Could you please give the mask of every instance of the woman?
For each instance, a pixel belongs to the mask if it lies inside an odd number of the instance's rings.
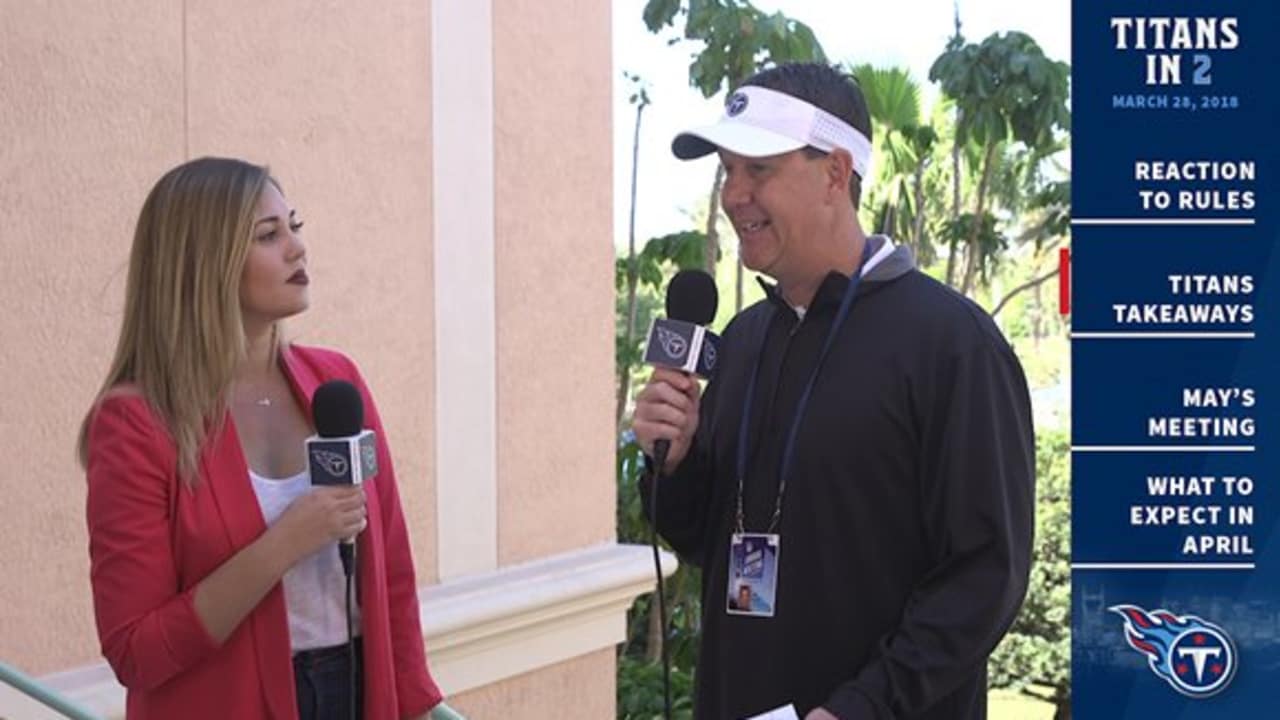
[[[103,652],[128,694],[128,718],[347,718],[352,670],[363,679],[356,693],[365,720],[424,717],[442,698],[427,670],[410,548],[390,457],[373,400],[351,361],[332,351],[281,344],[279,322],[308,308],[308,275],[299,219],[266,169],[233,159],[203,158],[172,169],[151,190],[140,213],[130,260],[123,325],[111,369],[81,431],[79,451],[88,479],[87,509],[95,615]],[[303,441],[311,434],[310,399],[317,386],[334,378],[352,382],[364,398],[366,425],[377,433],[379,475],[366,486],[309,487]],[[347,661],[346,593],[334,543],[357,535],[356,664]]]

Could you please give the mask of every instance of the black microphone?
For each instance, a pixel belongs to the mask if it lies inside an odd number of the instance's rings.
[[[357,388],[347,381],[335,380],[322,384],[315,392],[312,399],[312,413],[316,434],[306,440],[306,449],[312,485],[359,485],[373,478],[377,472],[376,436],[374,432],[363,428],[364,418],[363,400]],[[339,544],[339,552],[345,573],[350,577],[354,561],[354,538],[348,538]]]
[[[670,368],[708,378],[715,372],[717,361],[718,337],[705,328],[715,317],[718,301],[718,293],[713,277],[702,270],[681,270],[673,278],[667,287],[666,304],[667,318],[655,318],[650,330],[644,361],[652,365]],[[670,449],[670,439],[658,438],[654,444],[654,481],[650,487],[650,536],[657,586],[657,598],[660,622],[662,626],[661,649],[663,673],[664,718],[671,719],[670,662],[666,628],[668,624],[665,599],[665,589],[657,541],[659,480]]]
[[[712,322],[717,311],[718,293],[714,279],[704,270],[686,269],[676,273],[667,288],[666,301],[667,318],[655,318],[651,327],[644,359],[648,364],[675,369],[709,379],[716,370],[719,337],[704,327]],[[670,448],[670,440],[660,438],[655,442],[654,457],[657,472],[661,472]]]

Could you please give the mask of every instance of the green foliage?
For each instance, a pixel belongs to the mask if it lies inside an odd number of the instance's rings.
[[[617,533],[619,542],[640,544],[649,542],[649,526],[644,517],[637,483],[643,468],[643,453],[630,432],[626,432],[620,440],[617,452],[616,472],[617,482]]]
[[[644,20],[649,30],[656,33],[665,27],[675,25],[677,14],[686,17],[683,38],[703,43],[703,49],[695,55],[689,71],[690,84],[709,98],[727,88],[732,88],[764,65],[803,61],[825,62],[825,54],[811,29],[805,24],[789,18],[780,12],[766,14],[746,0],[686,0],[648,0],[643,11]]]
[[[965,213],[956,218],[945,222],[941,236],[948,242],[963,242],[972,237],[976,237],[975,244],[978,250],[976,257],[978,263],[977,274],[984,283],[989,280],[991,272],[998,263],[1001,253],[1008,248],[1009,240],[996,229],[996,218],[990,213],[983,213],[978,229],[974,229],[974,214]]]
[[[668,622],[666,641],[671,662],[671,678],[674,718],[691,718],[693,674],[697,662],[700,627],[701,573],[683,562],[676,573],[665,581]],[[637,599],[628,613],[627,641],[620,652],[617,690],[618,718],[654,718],[660,716],[663,708],[662,666],[646,659],[657,654],[657,648],[648,648],[650,613],[655,611],[653,593]],[[644,517],[638,479],[643,469],[643,453],[629,430],[621,437],[617,455],[618,541],[648,545],[652,537],[650,527]]]
[[[892,130],[918,126],[921,117],[920,87],[907,69],[895,66],[877,67],[867,64],[860,64],[849,69],[849,73],[855,78],[862,92],[875,126]]]
[[[655,314],[662,308],[661,290],[674,270],[703,267],[705,248],[705,235],[697,230],[665,235],[649,240],[632,262],[621,256],[615,258],[615,287],[617,291],[617,307],[615,335],[615,359],[620,378],[638,369],[643,352],[644,334]],[[627,337],[628,289],[632,271],[637,284],[635,333]]]
[[[629,104],[636,105],[642,108],[651,104],[651,100],[648,94],[648,84],[642,76],[624,71],[624,79],[630,84],[633,89],[631,94],[628,99]]]
[[[1047,146],[1053,142],[1055,130],[1069,130],[1068,91],[1069,66],[1065,63],[1048,59],[1033,38],[1021,32],[993,33],[981,43],[951,47],[936,60],[930,69],[929,78],[939,83],[944,94],[954,99],[961,110],[961,121],[957,130],[960,143],[972,138],[983,145],[1004,140],[1010,136],[1032,148]]]
[[[1070,205],[1071,185],[1069,180],[1047,183],[1033,195],[1029,205],[1032,209],[1042,211],[1042,217],[1032,228],[1031,236],[1039,247],[1046,238],[1066,236],[1070,230]]]
[[[638,275],[641,282],[655,289],[659,289],[666,281],[663,269],[665,265],[673,265],[677,269],[702,268],[705,264],[705,233],[693,230],[669,234],[654,238],[647,242],[638,257]]]
[[[1070,693],[1070,518],[1069,441],[1067,432],[1062,429],[1040,430],[1037,439],[1037,479],[1036,536],[1029,589],[1025,603],[1008,634],[989,660],[990,683],[993,688],[1007,687],[1026,692],[1033,685],[1042,686],[1031,692],[1041,697],[1044,687],[1050,688],[1050,698],[1059,703],[1066,702]]]
[[[615,358],[621,382],[630,380],[640,369],[645,330],[661,306],[660,289],[677,269],[702,267],[706,244],[704,233],[689,231],[652,238],[634,258],[618,257],[615,263],[615,285],[617,289]],[[646,659],[656,654],[656,648],[648,647],[652,595],[638,599],[628,614],[628,634],[619,659],[618,718],[652,718],[661,714],[663,706],[661,667]],[[670,621],[666,640],[672,660],[672,685],[675,717],[691,717],[692,671],[696,664],[699,623],[700,577],[684,564],[666,583],[666,600]],[[618,537],[621,542],[648,544],[652,535],[642,511],[638,480],[643,469],[643,454],[630,429],[620,435],[616,455],[617,506],[616,517]],[[634,311],[636,333],[627,334],[628,313]]]
[[[875,177],[863,183],[864,204],[873,219],[870,227],[873,231],[885,233],[908,245],[922,257],[928,258],[933,255],[932,243],[926,233],[926,171],[932,162],[939,135],[922,114],[920,85],[906,69],[898,67],[879,67],[863,64],[846,69],[856,79],[866,99],[873,127]]]
[[[930,69],[929,80],[940,84],[944,97],[930,109],[921,108],[921,87],[904,69],[845,65],[863,88],[875,126],[875,177],[864,184],[862,214],[869,230],[888,230],[898,241],[910,244],[923,264],[958,257],[973,258],[963,271],[966,291],[978,296],[1017,286],[1043,272],[1040,247],[1068,234],[1070,186],[1063,168],[1053,168],[1053,155],[1065,147],[1068,126],[1068,65],[1047,59],[1032,38],[1020,32],[994,34],[979,44],[967,44],[958,32]],[[1069,697],[1069,607],[1068,440],[1063,431],[1040,432],[1037,438],[1038,492],[1035,558],[1027,603],[989,662],[993,686],[1048,696],[1060,705]],[[642,14],[646,26],[655,34],[671,27],[677,37],[697,42],[689,71],[689,83],[708,97],[735,86],[764,65],[794,61],[826,61],[812,29],[779,13],[765,14],[746,0],[647,0]],[[630,260],[620,257],[615,268],[619,296],[618,378],[640,379],[643,336],[624,343],[630,288],[635,288],[635,335],[643,335],[653,315],[661,310],[661,289],[674,268],[705,267],[708,237],[692,231],[653,238]],[[661,666],[652,662],[651,594],[637,599],[628,616],[628,638],[619,655],[618,718],[650,720],[662,713]],[[701,591],[699,574],[684,563],[666,584],[676,717],[691,718],[692,675],[697,659]],[[1058,380],[1065,353],[1064,324],[1050,305],[1041,306],[1039,290],[1017,296],[999,319],[1018,348],[1030,347],[1028,376],[1049,385]],[[647,544],[651,533],[641,509],[638,482],[643,457],[629,432],[621,433],[617,454],[618,540]],[[731,253],[716,264],[723,309],[731,306]],[[966,162],[957,166],[950,161],[954,148]],[[637,92],[631,101],[638,104],[647,99]],[[750,282],[746,293],[759,293]]]
[[[647,663],[643,659],[627,655],[619,658],[617,682],[617,720],[658,720],[662,717],[664,708],[662,670],[660,665]],[[671,675],[672,715],[674,720],[691,720],[693,716],[692,702],[693,690],[693,677],[690,671],[673,671]]]

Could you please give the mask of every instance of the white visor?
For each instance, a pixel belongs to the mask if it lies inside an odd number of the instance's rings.
[[[868,137],[839,118],[805,101],[784,93],[762,87],[746,85],[741,87],[727,99],[724,114],[718,123],[692,129],[677,135],[672,144],[673,153],[680,159],[693,159],[715,152],[718,147],[747,157],[763,157],[785,153],[809,146],[828,153],[841,147],[852,155],[854,172],[864,179],[870,169],[871,143]]]

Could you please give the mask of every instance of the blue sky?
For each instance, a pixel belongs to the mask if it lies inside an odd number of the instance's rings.
[[[713,158],[687,162],[676,161],[669,152],[670,139],[682,129],[716,120],[723,97],[707,100],[689,86],[687,69],[695,46],[689,43],[666,44],[675,34],[670,28],[659,35],[649,33],[642,20],[643,0],[613,0],[614,95],[614,246],[625,247],[627,239],[631,154],[635,109],[627,102],[631,86],[621,75],[625,70],[646,79],[652,104],[645,110],[641,131],[637,212],[637,243],[652,237],[690,228],[688,213],[705,205],[715,165]],[[926,106],[937,92],[927,83],[927,71],[953,31],[953,0],[890,0],[886,2],[856,2],[852,0],[755,0],[754,5],[768,12],[778,10],[811,26],[831,61],[906,66],[927,89]],[[1069,60],[1070,43],[1070,3],[1065,0],[1030,2],[1018,0],[958,0],[963,32],[968,41],[979,41],[995,31],[1019,30],[1032,35],[1051,58]]]

